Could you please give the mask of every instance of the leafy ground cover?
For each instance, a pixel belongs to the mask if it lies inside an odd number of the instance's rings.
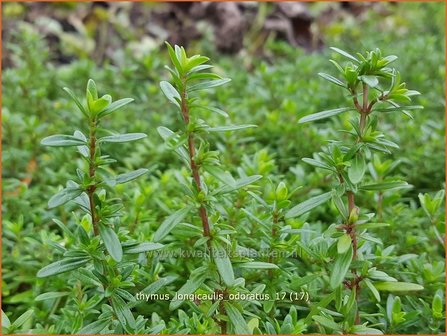
[[[188,46],[187,55],[200,54],[210,56],[214,74],[232,80],[223,86],[196,93],[201,105],[220,109],[200,108],[200,116],[209,126],[256,125],[231,132],[209,132],[195,143],[203,161],[210,167],[202,177],[210,190],[231,189],[225,196],[206,200],[214,205],[208,216],[222,238],[210,247],[215,251],[228,246],[232,257],[208,261],[206,254],[209,239],[201,234],[203,217],[180,212],[197,200],[190,168],[173,150],[177,148],[163,130],[185,130],[184,120],[175,105],[166,100],[167,83],[175,84],[164,65],[176,66],[163,43],[138,54],[130,46],[117,50],[122,56],[99,65],[76,48],[64,48],[68,61],[57,60],[51,43],[32,24],[19,21],[12,6],[7,13],[17,26],[3,47],[10,63],[3,70],[2,143],[2,194],[2,324],[4,333],[30,332],[37,333],[210,333],[407,333],[433,334],[445,332],[445,227],[444,222],[445,136],[445,7],[439,3],[414,3],[387,7],[391,16],[371,10],[356,18],[347,16],[321,28],[327,46],[338,47],[352,54],[380,48],[383,56],[397,55],[394,65],[409,88],[420,91],[411,104],[424,106],[424,110],[411,110],[412,119],[398,111],[376,115],[380,130],[399,147],[388,153],[367,157],[361,176],[365,185],[401,180],[409,184],[404,187],[361,191],[356,198],[361,220],[369,219],[368,234],[362,235],[359,249],[363,264],[350,266],[359,270],[365,266],[364,282],[353,283],[357,276],[346,269],[350,241],[335,228],[346,220],[338,199],[317,198],[330,192],[338,183],[330,174],[307,163],[331,140],[347,141],[353,113],[306,123],[297,122],[315,113],[346,106],[350,97],[338,87],[318,76],[318,72],[338,76],[329,58],[346,65],[346,58],[325,46],[321,52],[308,53],[276,39],[268,39],[261,54],[245,52],[231,56],[217,53],[208,36]],[[115,160],[104,170],[111,177],[144,168],[148,172],[131,182],[107,186],[107,202],[121,202],[121,218],[112,223],[120,241],[163,244],[162,254],[148,252],[148,245],[124,246],[121,252],[134,249],[131,259],[105,244],[101,257],[116,277],[98,282],[88,266],[85,272],[50,273],[44,267],[61,259],[66,249],[77,247],[80,232],[92,232],[92,218],[80,211],[74,201],[58,207],[48,206],[48,201],[86,167],[84,158],[71,149],[42,147],[41,140],[54,134],[72,134],[75,129],[89,134],[83,114],[62,88],[69,87],[77,97],[84,97],[86,83],[93,77],[100,95],[108,92],[114,101],[130,96],[134,101],[100,121],[102,128],[120,134],[148,134],[137,141],[119,145],[105,141],[101,150]],[[178,291],[185,294],[239,295],[222,303],[215,299],[171,300]],[[121,290],[111,303],[106,299],[113,287]],[[115,235],[102,233],[100,238],[116,241]]]

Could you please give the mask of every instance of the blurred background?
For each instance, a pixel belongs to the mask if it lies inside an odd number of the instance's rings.
[[[294,203],[306,199],[308,192],[328,188],[324,174],[300,161],[318,151],[327,139],[340,137],[338,130],[349,127],[350,114],[329,120],[301,125],[296,124],[300,117],[323,110],[344,106],[346,99],[338,88],[319,78],[318,72],[336,73],[327,59],[343,60],[328,49],[334,46],[353,53],[379,48],[385,53],[399,56],[395,64],[410,88],[421,92],[414,103],[424,105],[424,110],[415,112],[413,120],[398,112],[379,116],[382,130],[401,146],[385,159],[401,161],[392,174],[407,181],[414,187],[386,199],[384,205],[402,226],[398,232],[406,232],[406,236],[392,238],[416,252],[431,249],[429,240],[422,247],[417,237],[422,219],[415,223],[414,214],[395,202],[402,199],[408,209],[417,208],[418,192],[436,192],[445,185],[445,4],[441,2],[428,3],[354,3],[348,2],[282,3],[158,3],[98,2],[93,3],[3,3],[2,55],[3,83],[2,125],[3,199],[3,305],[9,315],[17,316],[33,303],[33,298],[46,284],[34,276],[52,253],[51,240],[59,236],[50,218],[71,218],[69,209],[46,210],[46,202],[74,172],[80,161],[72,152],[61,149],[49,150],[39,145],[41,139],[51,134],[71,132],[85,127],[81,115],[60,88],[68,86],[81,98],[88,78],[95,79],[100,93],[110,93],[114,99],[131,97],[136,100],[126,110],[107,119],[106,126],[118,132],[145,132],[149,137],[135,144],[109,147],[109,154],[119,159],[114,167],[117,172],[144,167],[152,169],[147,179],[132,187],[116,188],[124,197],[132,217],[138,212],[142,201],[146,210],[139,218],[152,224],[164,216],[156,211],[174,201],[178,190],[168,182],[181,166],[180,161],[164,147],[155,129],[161,125],[176,129],[181,128],[181,120],[159,89],[159,81],[170,78],[163,66],[170,62],[163,41],[184,45],[189,54],[198,53],[209,56],[218,73],[233,80],[230,84],[205,94],[204,98],[228,112],[229,120],[205,111],[203,117],[209,125],[236,124],[255,124],[259,127],[232,134],[210,135],[212,144],[222,152],[222,162],[227,167],[240,168],[249,174],[261,174],[288,181],[289,190],[304,184],[306,192],[297,194]],[[316,211],[314,219],[331,221],[332,212]],[[43,319],[46,313],[44,308],[36,315]],[[164,198],[164,206],[156,202],[158,198]]]

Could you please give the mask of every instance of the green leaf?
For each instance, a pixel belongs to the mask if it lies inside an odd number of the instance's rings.
[[[166,276],[168,277],[158,279],[158,280],[152,283],[142,290],[141,292],[147,294],[153,294],[157,293],[160,289],[167,285],[171,283],[178,278],[176,277],[178,276]]]
[[[175,227],[178,224],[184,219],[193,208],[193,206],[189,205],[175,212],[165,219],[155,233],[153,239],[156,243],[162,239],[172,231]]]
[[[84,115],[88,117],[88,115],[87,111],[83,105],[75,95],[69,88],[65,87],[62,89],[69,94],[72,99],[76,104],[79,109]]]
[[[348,250],[343,254],[337,254],[330,278],[330,286],[334,289],[340,285],[343,281],[349,269],[352,260],[353,254],[353,250],[350,244]]]
[[[286,185],[282,180],[278,185],[275,191],[275,194],[276,200],[281,202],[282,201],[287,200],[289,193],[288,194],[288,189]]]
[[[207,128],[207,131],[210,132],[222,132],[239,130],[251,128],[255,128],[258,126],[256,125],[226,125],[228,126],[211,127]]]
[[[244,177],[236,180],[236,184],[233,186],[225,186],[215,190],[213,194],[222,194],[234,191],[242,188],[246,186],[250,185],[254,182],[262,178],[262,176],[260,175],[254,175],[252,176]]]
[[[209,111],[214,112],[221,115],[225,117],[229,117],[228,113],[216,107],[207,106],[201,105],[193,105],[193,107],[200,109],[208,110]]]
[[[142,243],[136,246],[125,250],[125,253],[128,254],[132,254],[146,252],[156,250],[158,250],[164,247],[164,245],[159,243],[158,243],[144,242],[146,243]]]
[[[166,143],[169,146],[171,141],[175,142],[179,144],[179,136],[171,130],[165,127],[161,126],[157,128],[157,130],[159,134],[163,139]],[[178,145],[175,148],[175,152],[182,158],[189,163],[189,155],[187,151],[185,149],[183,145]]]
[[[50,276],[62,273],[76,269],[81,267],[87,263],[91,259],[87,258],[66,258],[48,265],[39,270],[37,274],[37,277],[41,278]]]
[[[141,176],[147,173],[150,170],[143,168],[127,173],[121,174],[116,176],[115,179],[116,184],[121,184],[129,182],[136,179]]]
[[[212,253],[213,259],[215,263],[219,273],[221,275],[222,279],[227,286],[232,286],[234,282],[235,278],[234,277],[234,273],[230,259],[225,248],[220,245],[216,240],[211,242],[212,249]]]
[[[104,95],[99,99],[93,102],[92,106],[90,107],[93,114],[94,115],[96,115],[103,111],[106,107],[110,105],[112,101],[112,97],[109,95]]]
[[[104,243],[105,246],[110,255],[115,261],[120,262],[122,258],[123,253],[121,244],[118,237],[116,233],[111,227],[103,225],[99,225],[99,231],[101,238]]]
[[[95,321],[83,327],[83,328],[76,332],[76,334],[84,335],[89,334],[100,334],[100,332],[106,328],[110,323],[109,319],[101,320]]]
[[[383,335],[383,332],[380,330],[375,328],[371,328],[364,325],[355,325],[351,330],[352,333],[358,335]]]
[[[348,219],[349,215],[347,206],[345,204],[341,198],[337,194],[333,194],[332,200],[337,209],[342,216],[344,220]]]
[[[93,79],[89,79],[87,85],[87,90],[91,95],[94,100],[97,100],[98,98],[98,94],[96,84]]]
[[[325,327],[335,331],[340,331],[342,330],[339,325],[335,322],[327,318],[322,316],[316,315],[317,316],[312,316],[312,319],[319,324],[320,324]]]
[[[412,105],[408,106],[399,106],[384,108],[378,108],[374,109],[374,111],[388,113],[386,112],[391,112],[409,110],[418,110],[423,109],[425,108],[421,105]]]
[[[323,162],[315,160],[316,159],[307,158],[303,158],[302,161],[303,161],[315,167],[316,167],[329,170],[332,171],[334,171],[334,168]]]
[[[385,57],[384,58],[383,56],[382,61],[386,61],[384,63],[384,65],[387,65],[393,62],[397,59],[398,59],[398,57],[394,55],[390,55]]]
[[[340,80],[336,78],[331,75],[324,73],[318,73],[319,76],[339,86],[346,88],[346,84],[344,83]]]
[[[227,185],[235,187],[236,183],[236,182],[232,175],[227,171],[225,171],[221,168],[217,166],[206,165],[204,168],[206,171],[219,180]]]
[[[57,134],[59,135],[55,135],[49,136],[41,140],[41,145],[55,147],[64,147],[79,146],[86,145],[87,143],[81,139],[77,137],[69,135],[63,135]]]
[[[248,326],[240,311],[229,302],[224,302],[224,306],[230,321],[230,322],[234,328],[235,335],[236,334],[240,334],[244,335],[251,334],[250,328]]]
[[[112,306],[115,312],[116,316],[123,327],[124,328],[129,327],[134,330],[136,324],[135,319],[131,311],[127,305],[125,303],[123,299],[122,299],[118,296],[112,296]]]
[[[331,62],[337,69],[340,73],[344,75],[344,73],[345,73],[343,68],[335,61],[333,60],[329,60],[329,62]]]
[[[190,75],[189,75],[187,79],[188,81],[192,80],[203,79],[209,79],[211,80],[222,79],[220,76],[214,73],[195,73]]]
[[[443,313],[444,307],[443,305],[442,292],[438,291],[435,295],[432,301],[432,311],[433,317],[440,319],[442,318],[444,314]]]
[[[202,267],[203,268],[196,269],[191,273],[190,277],[184,285],[178,290],[177,294],[184,295],[187,294],[193,294],[204,282],[207,277],[207,269]],[[170,310],[174,310],[180,306],[184,300],[176,300],[177,295],[176,295],[170,303],[169,308]]]
[[[70,294],[70,292],[48,292],[38,295],[35,299],[35,301],[42,301],[49,300],[61,297],[66,296]]]
[[[441,206],[444,199],[445,191],[441,189],[433,198],[427,193],[423,194],[421,193],[417,194],[420,201],[422,207],[424,211],[429,218],[433,218],[440,207]]]
[[[381,300],[380,294],[369,279],[363,279],[362,282],[366,284],[366,285],[373,295],[377,301],[378,302],[382,301]]]
[[[359,183],[362,179],[365,173],[366,169],[366,165],[364,157],[361,155],[355,155],[348,170],[348,176],[350,181],[354,184],[355,184]]]
[[[361,190],[374,191],[379,191],[397,189],[407,188],[411,186],[407,182],[401,181],[393,181],[391,182],[386,182],[378,183],[374,184],[364,185],[360,187]]]
[[[276,265],[271,263],[263,262],[246,262],[244,263],[239,263],[234,266],[236,266],[240,268],[251,269],[278,269],[280,268]]]
[[[247,324],[248,327],[250,331],[250,334],[254,334],[253,333],[255,329],[259,330],[259,319],[255,317],[256,318],[252,318]]]
[[[83,145],[77,147],[79,153],[86,158],[90,157],[89,156],[89,148],[87,145]],[[86,142],[87,142],[87,139],[83,133],[77,130],[74,132],[74,136]]]
[[[387,223],[363,223],[361,224],[356,224],[356,228],[358,231],[366,229],[374,229],[376,228],[387,227],[391,225]]]
[[[187,57],[184,48],[177,45],[174,46],[175,50],[175,53],[178,60],[181,64],[183,69],[184,65],[185,67]]]
[[[285,216],[286,219],[297,217],[302,215],[308,212],[314,208],[328,201],[332,196],[332,191],[311,198],[295,206],[286,213]]]
[[[361,63],[360,62],[357,58],[350,54],[338,48],[334,47],[330,47],[330,49],[336,52],[353,61],[357,63]]]
[[[98,117],[103,117],[117,110],[130,103],[134,101],[134,99],[132,98],[124,98],[113,102],[100,112],[98,113]]]
[[[326,295],[325,294],[321,300],[321,301],[311,304],[311,309],[309,313],[306,317],[304,321],[306,324],[310,324],[313,316],[318,314],[321,310],[321,308],[325,308],[328,304],[334,300],[336,296],[336,292],[332,290],[332,292]]]
[[[109,136],[103,137],[98,140],[100,142],[116,143],[120,143],[138,140],[147,137],[147,135],[143,133],[130,133],[126,134],[120,134]]]
[[[12,323],[12,327],[17,328],[21,327],[23,325],[33,316],[34,312],[32,309],[29,309],[21,315]]]
[[[298,123],[302,123],[323,119],[337,115],[347,111],[353,110],[353,108],[349,107],[342,107],[344,108],[340,108],[329,110],[324,111],[312,114],[304,117],[299,120]]]
[[[82,282],[83,286],[92,286],[100,288],[103,286],[101,282],[98,278],[98,277],[93,274],[92,271],[88,270],[85,268],[80,268],[82,269],[78,269],[76,273],[74,273],[74,277]]]
[[[369,278],[384,282],[397,282],[397,279],[394,278],[390,276],[385,272],[377,270],[375,267],[369,270],[367,275],[368,277]]]
[[[221,79],[203,82],[193,85],[186,90],[189,92],[191,92],[195,91],[208,89],[220,86],[225,84],[231,81],[231,79],[225,78],[223,79]]]
[[[337,251],[339,254],[343,254],[348,250],[351,245],[352,239],[351,241],[351,237],[347,234],[344,234],[340,237],[339,238],[337,244]]]
[[[419,291],[424,289],[424,287],[420,285],[412,283],[402,282],[375,282],[374,285],[378,291],[384,291],[397,292],[414,291]]]
[[[209,58],[205,56],[198,55],[194,55],[187,60],[187,64],[185,68],[185,72],[187,72],[196,67],[200,65],[209,61]]]
[[[184,73],[183,72],[183,69],[178,59],[174,50],[171,45],[167,42],[165,42],[167,46],[169,55],[172,62],[175,67],[180,74]]]
[[[3,310],[1,310],[1,322],[2,328],[9,328],[11,324],[9,319],[7,315],[5,314]]]
[[[379,81],[377,77],[376,76],[368,75],[361,75],[363,76],[359,76],[359,79],[370,87],[372,88],[376,87],[379,83]]]
[[[209,69],[213,68],[213,66],[208,64],[202,64],[204,65],[199,65],[192,68],[189,72],[189,73],[193,73]]]
[[[64,204],[74,199],[80,195],[83,191],[83,190],[77,187],[68,187],[63,189],[50,198],[48,202],[48,208],[51,209]]]
[[[175,105],[180,108],[180,106],[179,102],[181,99],[181,97],[177,90],[170,83],[165,81],[161,81],[160,83],[160,87],[162,91],[169,101],[173,103]]]
[[[317,279],[321,278],[321,275],[319,274],[311,274],[303,277],[295,278],[292,280],[291,284],[293,289],[298,289],[302,286],[307,284]]]

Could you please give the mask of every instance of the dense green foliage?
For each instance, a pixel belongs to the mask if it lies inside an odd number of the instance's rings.
[[[336,23],[325,31],[326,43],[350,52],[358,61],[325,47],[322,53],[307,54],[284,43],[271,40],[266,45],[267,56],[244,54],[232,57],[216,54],[205,40],[192,46],[187,54],[180,48],[167,48],[163,45],[141,56],[126,50],[120,64],[106,63],[100,67],[82,54],[66,65],[53,62],[52,51],[29,24],[21,24],[6,49],[13,66],[3,70],[2,140],[3,144],[2,333],[32,332],[37,333],[230,333],[440,333],[445,331],[444,161],[445,105],[444,4],[401,4],[383,25],[372,12],[362,26],[345,19],[342,33]],[[394,104],[411,105],[404,114],[397,106],[374,103],[374,111],[360,128],[362,109],[381,95],[398,76],[388,70],[389,57],[379,67],[377,61],[390,54],[399,56],[393,63],[407,87],[421,92],[417,96],[394,83]],[[222,294],[226,300],[172,300],[175,294]],[[121,108],[111,113],[110,96],[115,100],[130,96],[135,101],[121,100]],[[89,151],[91,135],[99,134],[100,151]],[[357,50],[375,67],[359,69]],[[332,59],[343,67],[341,74],[327,59]],[[79,104],[62,90],[69,86],[71,95],[79,97]],[[355,193],[355,208],[349,202],[349,192]],[[363,85],[370,89],[364,106]],[[210,226],[210,233],[205,229],[203,209]],[[185,105],[191,110],[191,120],[185,118]],[[195,52],[210,55],[211,59],[193,56]],[[357,97],[361,105],[357,112],[353,97]],[[40,145],[62,145],[68,148],[51,148]],[[83,194],[94,201],[83,204]],[[246,294],[245,300],[228,296]],[[110,93],[100,99],[97,91]],[[92,164],[99,174],[90,175]],[[212,68],[193,68],[212,63]],[[192,167],[192,156],[199,166]]]

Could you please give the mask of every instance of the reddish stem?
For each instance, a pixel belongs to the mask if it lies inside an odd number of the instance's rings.
[[[363,84],[363,107],[362,111],[363,113],[367,113],[368,105],[368,91],[369,91],[368,87],[364,82]]]
[[[360,114],[360,118],[359,127],[360,135],[356,142],[360,141],[364,131],[368,114],[369,114],[374,103],[372,102],[368,105],[368,86],[363,82],[363,96],[362,107],[359,103],[354,91],[352,92],[354,96],[353,98],[353,102],[357,110]],[[353,249],[353,256],[352,260],[354,261],[357,259],[358,247],[358,242],[356,234],[356,227],[355,223],[348,223],[346,227],[345,226],[347,232],[351,238]],[[361,277],[358,275],[356,270],[351,270],[354,278],[350,284],[350,288],[355,288],[356,300],[358,304],[360,293],[360,287]],[[354,211],[356,211],[355,198],[355,194],[351,191],[347,191],[349,215]],[[355,323],[360,324],[361,322],[357,303],[357,309]]]
[[[354,96],[353,98],[353,102],[357,110],[360,111],[362,110],[362,108],[359,103],[357,97]],[[354,92],[353,94],[355,94]]]
[[[196,153],[195,146],[194,137],[193,133],[189,133],[188,138],[188,147],[189,151],[190,167],[197,190],[199,193],[202,191],[200,174],[199,173],[199,168],[195,161],[195,157]],[[185,124],[188,125],[190,121],[189,113],[189,109],[187,104],[186,87],[186,80],[183,80],[183,89],[181,93],[181,111]],[[199,209],[199,214],[202,223],[204,236],[211,237],[210,228],[207,211],[204,205],[202,204]],[[208,245],[210,248],[210,242],[208,239]]]
[[[352,191],[348,191],[347,193],[348,201],[348,209],[350,215],[355,208],[355,196],[353,192]]]

